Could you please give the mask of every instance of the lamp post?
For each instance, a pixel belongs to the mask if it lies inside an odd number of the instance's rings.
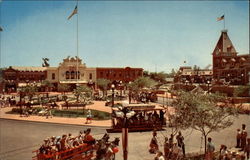
[[[188,91],[188,86],[187,88],[188,83],[188,80],[186,80],[185,83],[186,89],[185,87],[186,91]]]
[[[113,109],[114,105],[114,93],[115,85],[113,84],[111,85],[112,93],[112,104],[111,106]]]
[[[209,80],[207,81],[208,89],[208,94],[209,92],[209,86],[211,82]]]
[[[120,101],[122,98],[122,81],[119,82],[120,92]]]
[[[119,107],[119,111],[116,112],[116,116],[122,118],[123,122],[122,127],[122,138],[123,154],[123,159],[126,160],[128,159],[128,119],[132,117],[135,113],[134,111],[130,111],[127,107],[123,107],[121,110]]]
[[[242,72],[241,77],[241,82],[242,84],[241,85],[245,84],[244,83],[244,74]]]
[[[131,85],[130,87],[131,83],[130,81],[129,83],[129,87],[128,85],[129,93],[129,105],[131,102]]]

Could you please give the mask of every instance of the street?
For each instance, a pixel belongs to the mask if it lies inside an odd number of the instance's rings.
[[[24,160],[29,159],[33,156],[32,151],[38,149],[40,144],[42,143],[45,138],[53,136],[60,136],[63,134],[72,133],[74,137],[81,130],[87,129],[84,126],[42,123],[22,121],[0,119],[1,130],[0,133],[0,160]],[[138,132],[136,133],[129,133],[129,156],[128,154],[130,160],[150,160],[155,156],[148,153],[148,147],[152,136],[152,132]],[[250,115],[240,115],[239,118],[236,118],[234,124],[230,127],[220,132],[216,132],[211,134],[210,136],[215,144],[217,151],[222,143],[226,145],[230,148],[235,145],[235,141],[236,132],[237,128],[241,128],[241,124],[244,123],[247,125],[247,130],[250,134]],[[186,144],[186,152],[198,152],[204,150],[204,141],[201,142],[201,136],[200,132],[191,129],[189,130],[183,131],[185,146]],[[165,131],[158,131],[158,141],[160,146],[160,150],[163,150],[164,135],[169,137],[171,133],[171,129],[167,127]],[[92,133],[96,139],[100,139],[105,132],[105,128],[96,127],[92,127]],[[120,140],[119,152],[116,156],[117,160],[122,160],[122,144]],[[114,137],[120,137],[121,141],[121,133],[111,133],[110,136],[112,141]]]

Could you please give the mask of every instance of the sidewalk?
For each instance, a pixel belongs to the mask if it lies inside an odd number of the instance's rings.
[[[0,108],[0,119],[5,119],[20,120],[38,122],[50,123],[67,124],[77,125],[92,126],[107,127],[108,129],[111,125],[111,120],[92,120],[92,123],[88,124],[85,124],[86,120],[86,118],[74,118],[62,117],[58,117],[48,118],[48,119],[44,116],[38,116],[32,115],[28,117],[20,117],[20,115],[12,114],[6,114],[6,112],[11,111],[11,109],[14,107],[6,107],[4,108]],[[106,106],[104,101],[95,101],[94,103],[95,104],[89,105],[85,108],[89,109],[93,109],[111,113],[111,111],[110,107]]]

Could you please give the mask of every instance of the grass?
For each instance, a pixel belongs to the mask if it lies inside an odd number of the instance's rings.
[[[87,110],[74,109],[64,110],[52,109],[51,111],[53,116],[58,117],[67,117],[71,118],[82,117],[86,117],[87,115]],[[94,120],[106,120],[110,119],[111,116],[110,113],[96,110],[91,110],[92,115]],[[14,108],[10,111],[5,113],[10,114],[20,114],[20,109],[18,106],[18,108]],[[42,108],[41,107],[32,108],[34,109],[34,113],[33,111],[32,115],[37,115],[38,112],[42,110]]]

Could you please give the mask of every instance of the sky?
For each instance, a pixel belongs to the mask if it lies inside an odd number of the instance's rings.
[[[170,72],[172,68],[177,69],[181,66],[185,65],[192,66],[196,65],[203,68],[212,63],[212,52],[220,36],[223,25],[223,21],[216,21],[217,17],[225,15],[225,27],[231,40],[239,54],[249,54],[249,1],[233,1],[228,1],[78,1],[78,29],[79,57],[86,63],[87,67],[139,67],[152,72],[159,71]],[[10,1],[0,0],[0,25],[4,30],[0,32],[1,40],[0,50],[1,52],[1,67],[18,66],[41,66],[43,57],[49,58],[50,66],[58,66],[61,61],[68,56],[77,56],[77,15],[74,15],[69,21],[67,19],[74,9],[77,1]]]

